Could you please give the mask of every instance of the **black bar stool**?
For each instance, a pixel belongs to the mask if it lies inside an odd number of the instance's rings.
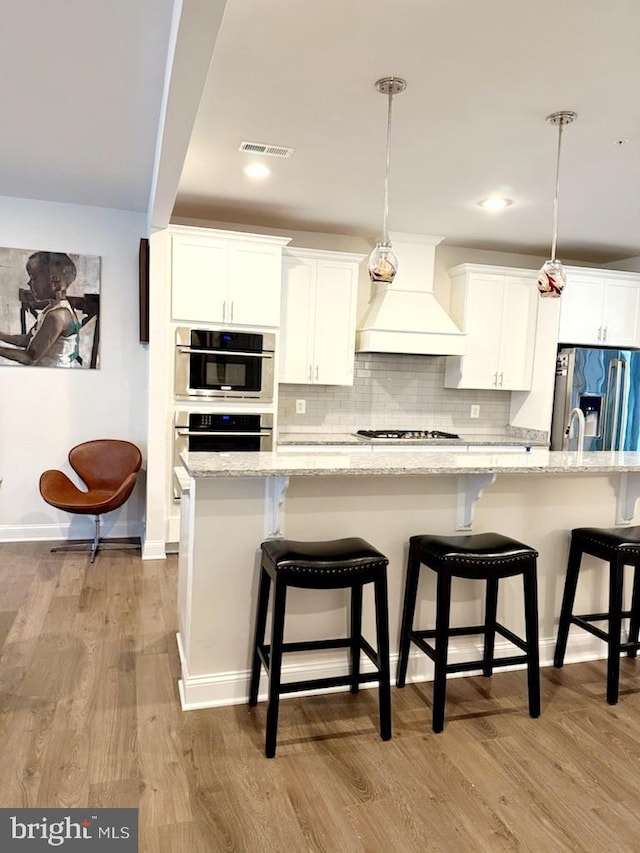
[[[280,695],[315,688],[349,686],[352,693],[358,692],[360,683],[377,681],[379,686],[380,735],[384,741],[391,738],[391,709],[387,588],[387,573],[388,559],[361,538],[346,538],[332,541],[308,542],[285,540],[269,540],[261,543],[262,555],[249,700],[250,707],[257,704],[261,665],[269,675],[265,754],[268,758],[275,756]],[[350,636],[345,638],[283,643],[286,596],[288,587],[319,589],[351,588]],[[282,653],[347,647],[350,651],[350,675],[281,683]],[[377,651],[363,638],[361,629],[363,585],[374,583],[377,641]],[[271,581],[275,581],[270,645],[264,643]],[[360,651],[365,653],[376,666],[376,672],[360,673]]]
[[[497,533],[456,536],[419,535],[411,537],[410,542],[398,661],[397,686],[404,688],[411,641],[435,662],[432,727],[434,732],[441,732],[444,726],[447,674],[481,669],[484,676],[491,676],[493,667],[527,663],[529,714],[534,718],[540,715],[537,585],[537,552],[525,544]],[[450,608],[452,578],[486,580],[485,620],[483,625],[450,627]],[[526,639],[522,639],[496,621],[499,579],[519,574],[523,575],[525,629]],[[414,630],[413,625],[420,569],[422,563],[437,573],[436,611],[436,630]],[[452,664],[447,663],[449,636],[484,634],[484,651],[482,659]],[[522,650],[524,654],[495,658],[494,650],[496,632]],[[425,641],[432,638],[436,641],[433,645]]]
[[[611,706],[617,703],[619,695],[620,654],[625,650],[628,657],[635,658],[640,644],[638,640],[640,615],[640,526],[603,529],[599,528],[577,528],[572,530],[570,548],[553,666],[560,668],[564,661],[570,624],[575,624],[607,643],[608,651],[606,700]],[[582,557],[584,553],[609,562],[609,603],[607,612],[573,615],[573,608]],[[634,578],[630,610],[623,610],[624,565],[634,566]],[[629,618],[629,632],[627,642],[621,642],[622,618]],[[599,621],[608,621],[608,631],[603,630],[590,623]]]

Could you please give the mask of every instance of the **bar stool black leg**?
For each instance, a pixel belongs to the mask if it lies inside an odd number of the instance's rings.
[[[407,570],[400,637],[399,655],[396,682],[398,687],[405,687],[410,645],[410,632],[412,632],[420,569],[420,561],[416,557],[410,545]]]
[[[436,602],[435,657],[434,662],[435,666],[433,698],[432,730],[437,733],[443,730],[444,724],[446,693],[446,677],[450,616],[451,576],[447,571],[442,570],[438,572]]]
[[[639,634],[640,622],[640,567],[634,566],[634,572],[633,589],[632,594],[628,642],[632,643],[637,643]],[[637,654],[637,649],[629,649],[626,654],[630,658],[636,658]]]
[[[582,551],[578,543],[572,540],[570,548],[558,630],[556,646],[554,657],[554,665],[557,669],[563,666],[577,585],[582,555]]]
[[[376,616],[377,656],[377,664],[379,672],[379,698],[380,732],[382,740],[390,740],[392,733],[389,649],[388,614],[387,581],[385,572],[382,577],[378,577],[374,582],[375,611]]]
[[[351,639],[350,651],[351,683],[350,692],[356,694],[359,690],[360,661],[361,653],[362,619],[362,608],[363,586],[360,584],[355,584],[351,590],[351,617],[350,621]]]
[[[285,584],[277,579],[274,585],[274,599],[271,644],[269,659],[269,676],[268,699],[266,727],[266,745],[265,752],[267,758],[275,757],[276,748],[282,661],[286,596],[287,588]]]
[[[498,578],[488,578],[486,584],[485,624],[484,637],[484,659],[483,674],[486,678],[492,675],[495,643],[495,635],[497,611],[498,593]]]
[[[530,717],[535,718],[540,717],[540,691],[538,619],[537,594],[537,575],[536,562],[532,561],[530,568],[523,573],[524,610],[525,618],[525,634],[527,650],[527,675]]]
[[[253,650],[252,667],[249,696],[249,706],[257,705],[261,670],[261,659],[259,653],[259,648],[264,645],[265,633],[271,580],[265,568],[261,566],[260,575]]]
[[[619,692],[619,678],[621,643],[621,617],[623,594],[623,577],[624,565],[623,560],[614,558],[610,562],[609,606],[607,684],[607,692],[606,696],[608,704],[613,705],[618,702]]]

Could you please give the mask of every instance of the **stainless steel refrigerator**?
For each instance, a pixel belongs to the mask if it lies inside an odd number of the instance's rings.
[[[551,434],[551,450],[578,450],[576,423],[580,418],[572,418],[573,409],[580,409],[584,417],[584,450],[640,450],[640,351],[615,349],[572,347],[558,350]]]

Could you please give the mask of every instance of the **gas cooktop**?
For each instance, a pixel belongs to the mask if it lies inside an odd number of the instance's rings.
[[[436,439],[461,440],[460,436],[456,434],[435,430],[404,430],[389,429],[385,430],[359,430],[355,433],[360,437],[372,440],[380,439],[393,440],[421,440]]]

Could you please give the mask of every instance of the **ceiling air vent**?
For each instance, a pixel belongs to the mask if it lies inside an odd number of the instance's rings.
[[[295,149],[286,147],[254,142],[244,141],[240,145],[239,150],[245,152],[255,154],[266,155],[281,158],[288,158],[293,154]]]

